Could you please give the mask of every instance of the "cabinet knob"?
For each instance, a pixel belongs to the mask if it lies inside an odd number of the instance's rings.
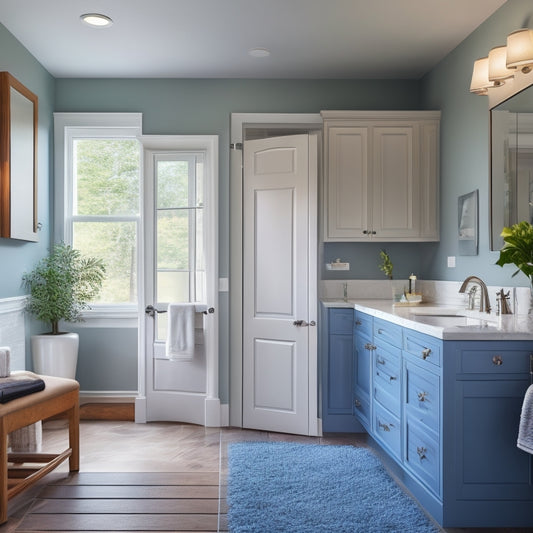
[[[361,402],[357,399],[355,399],[354,403],[357,408],[361,407]]]
[[[362,233],[366,235],[366,234],[370,233],[366,230],[363,230]]]
[[[428,396],[428,393],[424,391],[423,392],[419,392],[417,393],[418,399],[420,402],[424,402]]]
[[[501,355],[495,355],[494,357],[493,355],[492,361],[494,365],[499,366],[503,365],[503,359]]]
[[[362,325],[362,322],[360,320],[356,320],[355,323],[356,326],[358,326]]]
[[[422,353],[422,357],[425,361],[428,358],[431,353],[431,349],[430,348],[427,348],[423,349],[421,353]]]
[[[381,365],[385,365],[386,363],[386,361],[378,356],[376,359],[376,363]]]
[[[395,376],[390,376],[389,379],[389,381],[392,381],[397,380],[397,377]]]
[[[417,447],[417,453],[419,457],[420,460],[426,459],[426,455],[427,449],[424,447]]]

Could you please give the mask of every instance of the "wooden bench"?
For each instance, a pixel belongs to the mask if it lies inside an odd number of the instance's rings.
[[[49,376],[40,376],[27,372],[29,376],[38,377],[44,380],[46,389],[0,405],[0,524],[7,522],[7,508],[9,500],[36,482],[59,465],[68,458],[70,471],[75,472],[79,470],[79,383],[74,380]],[[8,434],[27,425],[58,415],[68,418],[69,428],[69,447],[61,453],[57,454],[31,453],[8,453]]]

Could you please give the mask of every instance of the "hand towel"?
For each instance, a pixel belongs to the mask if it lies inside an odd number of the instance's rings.
[[[0,378],[4,377],[8,377],[10,374],[10,357],[11,351],[9,347],[0,347]]]
[[[168,309],[168,320],[166,350],[166,354],[169,359],[176,360],[190,360],[194,357],[195,343],[195,319],[196,305],[193,303],[185,303],[181,304],[169,304]]]
[[[523,403],[521,413],[517,443],[517,447],[533,455],[533,385],[530,385],[526,392]]]

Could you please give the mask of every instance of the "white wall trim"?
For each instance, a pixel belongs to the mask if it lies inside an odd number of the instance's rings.
[[[25,304],[28,296],[24,295],[25,296],[12,297],[8,298],[0,299],[0,314],[17,312],[25,310]]]
[[[242,283],[243,279],[242,266],[243,257],[242,252],[242,150],[232,149],[230,153],[230,196],[232,203],[232,207],[230,211],[230,285],[231,289],[230,294],[230,380],[229,425],[242,428],[242,296]],[[231,113],[230,144],[243,143],[243,130],[247,127],[273,127],[279,126],[313,130],[322,129],[323,122],[320,113],[312,114],[274,113]]]

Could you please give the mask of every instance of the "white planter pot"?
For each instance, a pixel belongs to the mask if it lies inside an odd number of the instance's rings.
[[[31,338],[31,343],[34,372],[38,374],[75,379],[78,354],[79,336],[77,333],[65,333],[57,335],[33,335]]]

